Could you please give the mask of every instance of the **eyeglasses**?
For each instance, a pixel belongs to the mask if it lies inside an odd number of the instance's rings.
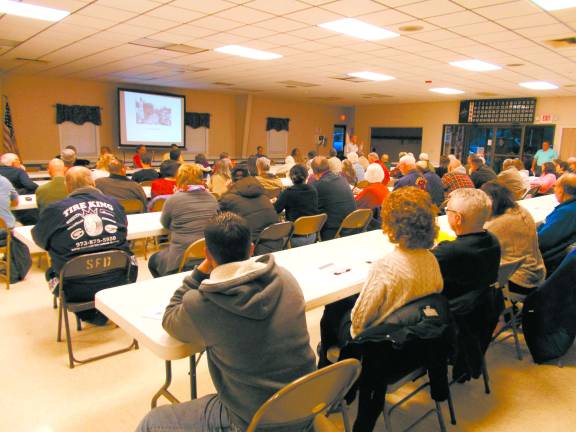
[[[455,210],[446,208],[445,211],[446,212],[450,212],[459,213]]]

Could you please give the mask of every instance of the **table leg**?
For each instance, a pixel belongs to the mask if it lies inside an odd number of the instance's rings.
[[[171,361],[168,359],[165,363],[165,381],[163,385],[156,393],[152,399],[151,404],[151,408],[155,408],[157,406],[157,402],[161,395],[168,399],[172,403],[179,403],[178,399],[171,393],[170,393],[168,389],[171,383],[172,378]]]

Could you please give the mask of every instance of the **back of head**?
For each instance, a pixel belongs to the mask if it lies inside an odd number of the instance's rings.
[[[297,165],[292,166],[289,172],[290,179],[292,180],[293,184],[303,184],[306,180],[308,176],[308,172],[304,166],[300,164],[295,164]]]
[[[174,178],[180,165],[178,162],[171,160],[167,160],[169,161],[164,161],[160,166],[160,177],[163,178]]]
[[[337,155],[337,150],[335,148],[331,148],[329,151],[329,156],[330,158],[338,156]]]
[[[384,153],[381,156],[381,160],[383,163],[387,163],[389,160],[389,155]]]
[[[480,168],[484,163],[483,158],[479,157],[481,156],[474,155],[469,158],[469,160],[471,165],[476,168]]]
[[[251,234],[250,229],[245,219],[235,213],[227,212],[222,212],[211,218],[204,230],[204,235],[206,244],[206,248],[210,256],[215,260],[218,265],[246,260],[250,257],[251,241]]]
[[[451,172],[458,168],[462,166],[460,160],[456,159],[451,159],[448,165],[448,171]]]
[[[441,155],[440,158],[439,165],[442,167],[448,167],[448,166],[450,162],[451,161],[449,157],[445,155]]]
[[[367,168],[365,174],[365,180],[369,182],[370,183],[381,183],[383,180],[385,176],[384,170],[382,168],[379,164],[371,163]]]
[[[433,203],[428,193],[416,187],[409,186],[400,188],[393,192],[382,204],[382,229],[388,236],[391,242],[408,249],[427,249],[433,246],[436,237],[439,229],[436,223],[436,216],[439,210]]]
[[[74,166],[74,164],[76,160],[76,152],[70,148],[66,148],[61,151],[61,155],[60,156],[65,165],[65,166],[69,167]]]
[[[576,197],[576,173],[568,173],[563,174],[557,181],[557,185],[563,189],[563,193],[573,198]]]
[[[429,172],[428,161],[423,160],[419,160],[416,164],[417,168],[423,173]]]
[[[369,162],[373,163],[374,162],[379,160],[379,158],[378,153],[374,152],[372,152],[368,154],[368,158]]]
[[[544,174],[554,174],[555,172],[555,167],[553,163],[551,162],[547,162],[542,165],[542,170]]]
[[[355,152],[351,152],[346,155],[346,156],[349,161],[354,164],[357,163],[358,163],[359,159],[358,154]]]
[[[94,187],[94,181],[90,170],[85,167],[77,166],[71,168],[67,171],[65,176],[66,188],[69,193],[81,188],[86,187]]]
[[[311,160],[315,157],[317,156],[317,152],[314,150],[310,150],[307,154],[308,159]]]
[[[459,188],[450,193],[447,209],[461,213],[464,223],[467,227],[481,230],[484,224],[490,216],[492,204],[487,194],[480,189],[466,188]]]
[[[232,180],[234,183],[244,178],[250,177],[250,174],[247,168],[243,167],[236,167],[232,172]]]
[[[67,149],[74,151],[75,155],[76,154],[78,153],[77,148],[73,145],[69,145],[64,148]]]
[[[502,166],[502,170],[506,170],[512,167],[514,167],[514,160],[512,159],[505,159],[503,162]]]
[[[113,159],[109,164],[108,169],[110,173],[110,174],[119,175],[123,175],[124,173],[123,171],[124,167],[122,162],[116,159]]]
[[[181,154],[181,150],[177,148],[176,149],[172,149],[169,154],[169,156],[170,160],[175,161],[179,161]]]
[[[111,148],[107,146],[102,146],[100,149],[100,155],[109,154],[111,153]]]
[[[256,164],[256,168],[258,172],[263,174],[268,172],[270,170],[270,166],[271,162],[268,158],[264,157],[261,157],[257,159]]]
[[[492,202],[492,217],[496,217],[502,215],[509,209],[517,206],[512,193],[508,188],[497,180],[492,180],[483,184],[481,188],[488,196]]]
[[[227,152],[221,152],[219,156],[219,159],[228,159],[229,157],[229,153]]]
[[[112,161],[116,159],[115,158],[112,154],[105,154],[101,156],[97,162],[96,167],[97,169],[102,170],[109,171],[109,166]]]
[[[216,161],[213,167],[213,175],[221,175],[227,179],[231,178],[231,175],[229,163],[229,159],[225,158],[224,159],[220,159]]]
[[[4,153],[0,159],[0,163],[4,166],[12,166],[16,160],[17,161],[19,159],[17,154],[11,153]]]
[[[525,167],[523,161],[519,159],[513,159],[513,166],[519,171],[525,170]]]
[[[203,153],[199,153],[195,155],[195,163],[199,164],[203,166],[206,164],[208,164],[208,161],[206,157]]]
[[[326,158],[322,156],[316,156],[312,161],[311,166],[313,173],[317,175],[321,174],[326,172],[330,170],[328,162]]]
[[[180,189],[184,189],[190,185],[199,185],[203,184],[203,171],[201,165],[195,164],[188,164],[186,163],[181,165],[178,169],[176,176],[176,186]]]
[[[422,161],[429,161],[429,157],[428,153],[421,153],[419,156],[419,160]]]
[[[407,172],[416,169],[416,162],[414,157],[409,154],[406,154],[400,158],[398,165],[398,168],[403,172]]]
[[[152,159],[150,155],[146,153],[141,156],[141,160],[142,164],[146,165],[150,165],[152,161]]]
[[[48,165],[48,170],[50,174],[52,177],[59,176],[63,176],[65,171],[65,167],[64,163],[61,159],[55,158],[51,160],[50,161]]]

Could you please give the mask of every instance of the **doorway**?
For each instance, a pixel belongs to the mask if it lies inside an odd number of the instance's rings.
[[[334,125],[333,138],[333,148],[338,152],[343,152],[346,138],[346,125]]]
[[[377,152],[380,156],[384,153],[389,155],[389,160],[392,162],[398,161],[398,154],[401,152],[410,152],[414,154],[417,160],[421,151],[422,139],[422,128],[371,128],[371,140],[370,151]]]

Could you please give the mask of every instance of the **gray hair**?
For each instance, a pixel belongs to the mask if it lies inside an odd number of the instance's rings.
[[[402,163],[408,166],[414,166],[416,165],[416,161],[413,155],[407,154],[400,158],[399,163]]]
[[[4,166],[12,166],[14,162],[18,159],[19,159],[18,155],[17,155],[13,153],[6,153],[1,156],[0,160],[0,164]]]
[[[476,225],[482,225],[490,218],[492,202],[486,193],[480,189],[466,188],[459,188],[450,193],[449,198],[449,205],[451,209],[461,214],[465,220]]]
[[[358,154],[355,152],[351,152],[346,155],[346,156],[348,160],[350,160],[351,163],[357,163],[359,159]]]
[[[259,157],[256,162],[256,169],[264,172],[268,172],[270,168],[271,161],[268,158],[264,157]]]

